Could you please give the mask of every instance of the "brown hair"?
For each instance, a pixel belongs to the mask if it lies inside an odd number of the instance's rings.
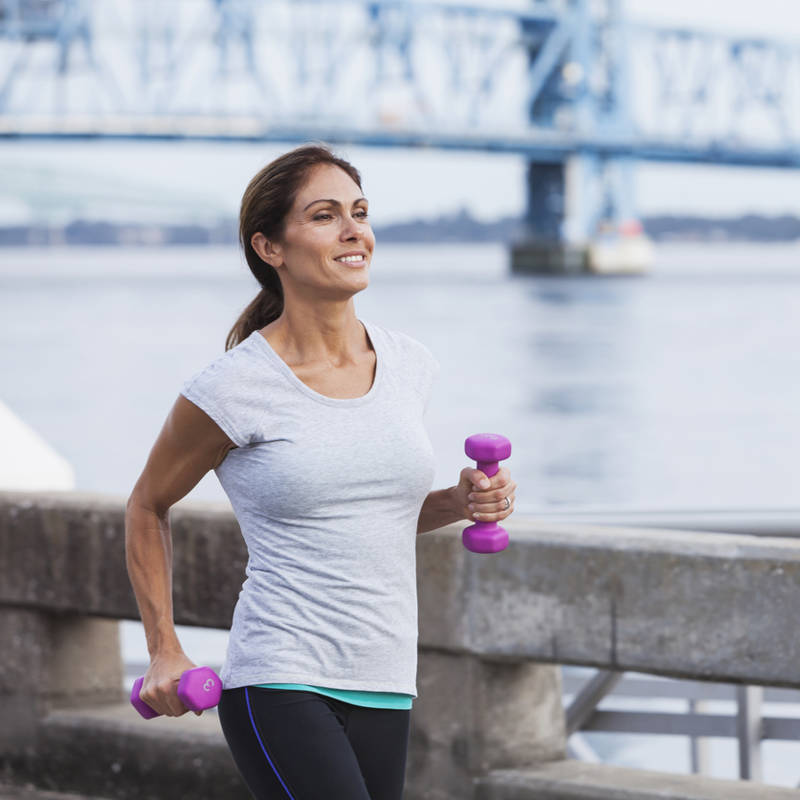
[[[243,341],[254,331],[263,327],[281,315],[284,303],[283,290],[277,271],[261,259],[252,247],[251,237],[259,231],[268,239],[280,239],[284,234],[286,217],[311,169],[317,165],[326,164],[341,167],[362,190],[360,173],[347,161],[337,156],[323,143],[302,145],[278,157],[263,168],[251,179],[242,197],[239,221],[239,240],[251,271],[262,288],[259,293],[247,306],[228,333],[225,347],[226,351]]]

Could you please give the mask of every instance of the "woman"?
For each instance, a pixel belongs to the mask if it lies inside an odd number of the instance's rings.
[[[126,543],[128,568],[144,624],[151,659],[140,697],[162,715],[179,716],[187,711],[175,693],[181,672],[196,666],[183,652],[172,623],[170,506],[185,495],[213,468],[231,502],[249,550],[247,577],[235,607],[224,669],[219,719],[237,766],[254,797],[306,800],[398,800],[402,797],[412,698],[416,696],[417,619],[415,536],[463,519],[499,522],[512,512],[515,485],[505,467],[489,480],[481,471],[465,466],[455,487],[429,492],[434,473],[433,453],[422,419],[439,364],[427,348],[409,336],[356,318],[353,296],[367,287],[374,240],[358,170],[323,147],[310,144],[286,153],[259,171],[245,190],[240,213],[240,239],[248,264],[262,289],[232,328],[223,353],[184,384],[126,506]]]

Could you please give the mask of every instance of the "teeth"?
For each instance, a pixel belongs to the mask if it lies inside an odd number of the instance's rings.
[[[349,263],[360,262],[364,260],[364,257],[360,255],[356,256],[348,256],[335,259],[337,261]]]

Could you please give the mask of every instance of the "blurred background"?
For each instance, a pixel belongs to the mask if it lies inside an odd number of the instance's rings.
[[[227,332],[258,289],[236,242],[238,205],[248,180],[271,159],[302,142],[323,140],[360,169],[377,240],[369,288],[354,299],[358,316],[410,334],[430,347],[443,367],[426,419],[437,456],[436,488],[452,485],[465,465],[464,438],[477,431],[497,432],[511,438],[517,514],[544,517],[595,512],[781,514],[797,509],[800,382],[800,17],[794,0],[671,0],[519,0],[511,2],[159,0],[0,0],[0,435],[2,488],[68,489],[128,496],[183,381],[223,351]],[[590,735],[594,747],[611,763],[687,771],[689,755],[683,738]],[[797,743],[766,742],[765,781],[796,786]],[[183,645],[198,663],[221,664],[225,634],[184,628]],[[735,741],[713,740],[712,775],[736,777]],[[123,655],[130,664],[147,658],[141,626],[124,622]],[[214,475],[208,474],[188,497],[228,502]]]

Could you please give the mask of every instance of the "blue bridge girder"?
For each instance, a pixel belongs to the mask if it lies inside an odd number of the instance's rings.
[[[335,144],[413,147],[516,153],[528,159],[528,203],[525,218],[530,239],[583,248],[600,233],[624,229],[636,216],[632,165],[641,160],[784,168],[800,168],[800,43],[647,25],[628,19],[621,0],[529,0],[525,5],[435,0],[0,0],[0,138],[101,138],[287,142],[322,140]]]
[[[521,153],[544,163],[562,161],[572,153],[599,157],[783,167],[800,167],[800,44],[679,29],[658,29],[627,21],[617,0],[533,0],[524,8],[415,0],[65,0],[0,0],[0,135],[4,137],[66,137],[185,138],[277,141],[314,138],[376,146],[418,146]]]

